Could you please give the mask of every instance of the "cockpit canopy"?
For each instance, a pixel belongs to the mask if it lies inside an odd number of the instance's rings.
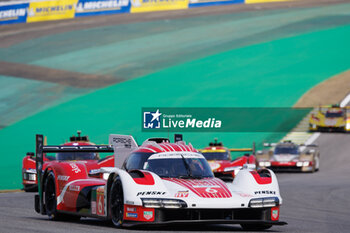
[[[123,167],[128,171],[137,169],[142,170],[147,170],[155,173],[159,176],[163,178],[191,178],[195,179],[198,178],[213,177],[213,174],[209,165],[204,157],[200,154],[193,152],[171,152],[153,153],[135,152],[129,156],[125,163]]]
[[[274,154],[295,154],[295,155],[300,153],[299,148],[297,145],[292,145],[294,146],[276,146],[274,152]]]

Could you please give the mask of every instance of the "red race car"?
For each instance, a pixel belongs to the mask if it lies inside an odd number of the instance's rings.
[[[225,181],[232,181],[237,174],[243,166],[244,164],[248,164],[251,168],[255,169],[255,155],[254,143],[252,148],[245,148],[231,149],[224,147],[222,143],[217,141],[215,138],[214,142],[209,143],[209,146],[201,150],[199,150],[207,160],[215,176]],[[232,157],[231,152],[252,152],[252,154],[244,154],[244,156],[234,159]]]
[[[42,169],[46,169],[46,163],[54,160],[61,161],[84,161],[84,162],[89,170],[89,175],[93,176],[97,176],[99,173],[99,168],[102,167],[114,166],[114,156],[107,156],[101,159],[98,153],[76,153],[72,152],[70,153],[59,153],[52,155],[44,154],[43,159],[44,164]],[[23,160],[22,171],[23,189],[27,192],[33,191],[37,191],[37,181],[36,162],[35,157],[33,152],[28,152]],[[81,132],[79,130],[76,136],[70,137],[70,141],[61,146],[89,146],[94,145],[91,141],[90,143],[88,136],[81,136]]]

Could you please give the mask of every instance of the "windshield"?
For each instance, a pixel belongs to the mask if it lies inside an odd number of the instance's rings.
[[[208,160],[230,160],[229,155],[230,154],[226,151],[224,152],[202,152],[203,156]]]
[[[207,162],[204,158],[189,158],[183,157],[181,158],[175,158],[153,159],[149,159],[145,164],[144,169],[151,171],[155,173],[161,177],[174,178],[195,178],[210,177],[214,177],[210,167]]]
[[[326,117],[330,118],[343,117],[343,111],[335,112],[328,112],[330,111],[326,112]]]
[[[56,158],[61,161],[68,160],[95,160],[99,159],[98,154],[96,153],[77,152],[76,152],[72,152],[74,153],[57,153]]]
[[[298,147],[276,147],[274,153],[275,154],[298,154],[299,152],[299,151]]]

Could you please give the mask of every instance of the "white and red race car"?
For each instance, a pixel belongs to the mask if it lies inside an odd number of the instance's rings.
[[[110,146],[99,145],[89,146],[43,146],[43,135],[37,135],[37,145],[36,152],[39,189],[39,194],[35,196],[35,208],[37,212],[48,215],[52,219],[93,217],[111,220],[116,227],[139,224],[212,223],[239,224],[245,229],[252,229],[261,230],[269,228],[273,225],[285,225],[285,222],[279,221],[280,209],[282,202],[276,177],[272,171],[267,169],[256,171],[243,167],[232,183],[227,184],[219,179],[214,177],[209,165],[205,159],[191,144],[187,145],[181,141],[174,143],[164,141],[159,143],[147,140],[139,148],[132,136],[111,134],[109,138]],[[115,152],[115,167],[100,168],[101,178],[90,177],[84,163],[78,161],[63,162],[53,161],[48,163],[42,172],[42,154],[46,153],[71,152]]]

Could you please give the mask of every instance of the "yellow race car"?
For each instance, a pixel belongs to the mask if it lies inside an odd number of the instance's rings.
[[[322,131],[330,132],[334,131],[345,132],[350,131],[350,107],[341,107],[338,105],[328,105],[324,106],[320,106],[317,110],[310,114],[309,123],[309,131]]]

